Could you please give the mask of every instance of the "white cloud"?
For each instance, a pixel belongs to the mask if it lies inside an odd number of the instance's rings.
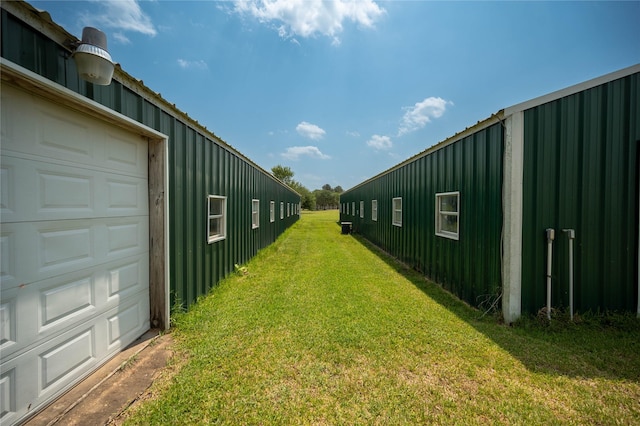
[[[389,136],[373,135],[369,141],[367,141],[367,145],[377,150],[382,150],[391,148],[393,144],[391,139]]]
[[[387,12],[372,0],[361,0],[355,1],[339,0],[234,0],[236,13],[253,16],[263,23],[267,23],[273,26],[282,38],[290,38],[295,36],[310,37],[318,34],[332,38],[332,44],[339,44],[340,40],[338,36],[343,30],[343,22],[348,20],[364,27],[373,27],[375,22]]]
[[[360,137],[360,133],[356,131],[346,131],[346,133],[348,136],[355,137]]]
[[[445,112],[447,105],[452,105],[454,104],[439,97],[429,97],[411,107],[404,107],[405,113],[402,119],[398,134],[400,136],[418,130],[422,128],[433,119],[441,117]]]
[[[122,44],[130,44],[131,42],[124,34],[119,32],[115,32],[114,34],[113,32],[113,38]]]
[[[331,157],[322,153],[317,147],[313,146],[295,146],[287,148],[285,152],[281,154],[281,156],[290,160],[298,160],[302,156],[308,156],[313,158],[324,159],[330,159]]]
[[[180,67],[184,69],[199,69],[201,70],[208,69],[208,66],[206,62],[202,60],[192,61],[185,60],[183,59],[178,59],[177,62]]]
[[[296,131],[301,135],[307,138],[314,140],[318,140],[322,138],[326,133],[323,129],[316,125],[303,121],[296,126]]]
[[[136,0],[109,0],[99,2],[103,12],[97,15],[90,15],[86,13],[81,16],[82,21],[87,25],[92,25],[125,31],[136,32],[151,36],[155,36],[157,32],[150,18],[144,13]],[[116,39],[122,41],[123,36],[120,32],[120,38]]]

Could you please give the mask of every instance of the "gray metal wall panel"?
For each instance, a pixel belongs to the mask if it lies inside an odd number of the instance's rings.
[[[577,230],[574,245],[575,278],[574,308],[580,311],[617,310],[635,311],[637,298],[638,220],[638,145],[640,139],[640,74],[635,74],[525,111],[525,124],[522,303],[524,312],[534,312],[546,305],[546,245],[544,230],[551,227],[556,230],[553,259],[553,277],[552,306],[568,308],[568,239],[560,231],[566,227]]]
[[[358,214],[347,214],[341,209],[340,220],[353,222],[355,231],[382,248],[471,304],[476,305],[488,295],[498,296],[501,289],[502,174],[503,132],[501,124],[496,124],[392,170],[343,193],[341,197],[341,204],[365,201],[365,218],[361,219]],[[435,193],[460,191],[460,239],[456,241],[435,235]],[[394,197],[403,197],[403,227],[392,226],[392,201]],[[378,222],[371,221],[370,208],[372,199],[378,199]]]

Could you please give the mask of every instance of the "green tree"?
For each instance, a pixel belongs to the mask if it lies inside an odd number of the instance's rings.
[[[335,192],[339,194],[345,191],[343,189],[342,187],[338,185],[339,186],[334,187],[333,190]]]
[[[301,195],[301,209],[314,210],[316,209],[316,200],[315,195],[300,183],[293,180],[289,186]]]
[[[338,208],[339,202],[339,194],[329,190],[323,189],[312,191],[316,198],[316,208],[320,210],[333,209]]]
[[[289,166],[275,165],[271,170],[273,175],[284,183],[290,186],[293,179],[294,173]]]
[[[271,170],[273,175],[301,195],[301,209],[314,210],[316,209],[316,199],[314,194],[300,183],[293,179],[294,173],[290,167],[278,165],[271,168]]]
[[[322,186],[322,190],[332,191],[332,187],[328,184],[326,184]]]

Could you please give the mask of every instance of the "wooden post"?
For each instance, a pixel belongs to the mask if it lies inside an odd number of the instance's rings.
[[[149,286],[150,308],[150,323],[153,328],[168,329],[170,325],[169,317],[166,270],[165,247],[168,235],[165,235],[165,215],[166,193],[165,183],[166,157],[166,140],[150,140],[148,146],[149,221]]]

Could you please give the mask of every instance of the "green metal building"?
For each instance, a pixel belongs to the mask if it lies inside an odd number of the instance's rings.
[[[177,304],[188,307],[234,269],[234,264],[243,264],[299,219],[301,196],[117,66],[110,84],[101,86],[80,79],[72,53],[79,40],[52,21],[49,15],[23,2],[1,2],[1,119],[0,204],[2,268],[0,278],[0,424],[14,424],[32,415],[152,327],[168,328],[170,308]]]
[[[510,324],[524,313],[535,313],[548,306],[577,312],[612,311],[640,312],[639,279],[639,220],[640,64],[590,81],[508,108],[343,193],[341,197],[341,221],[352,222],[354,230],[472,305],[484,307],[500,302],[505,321]]]

